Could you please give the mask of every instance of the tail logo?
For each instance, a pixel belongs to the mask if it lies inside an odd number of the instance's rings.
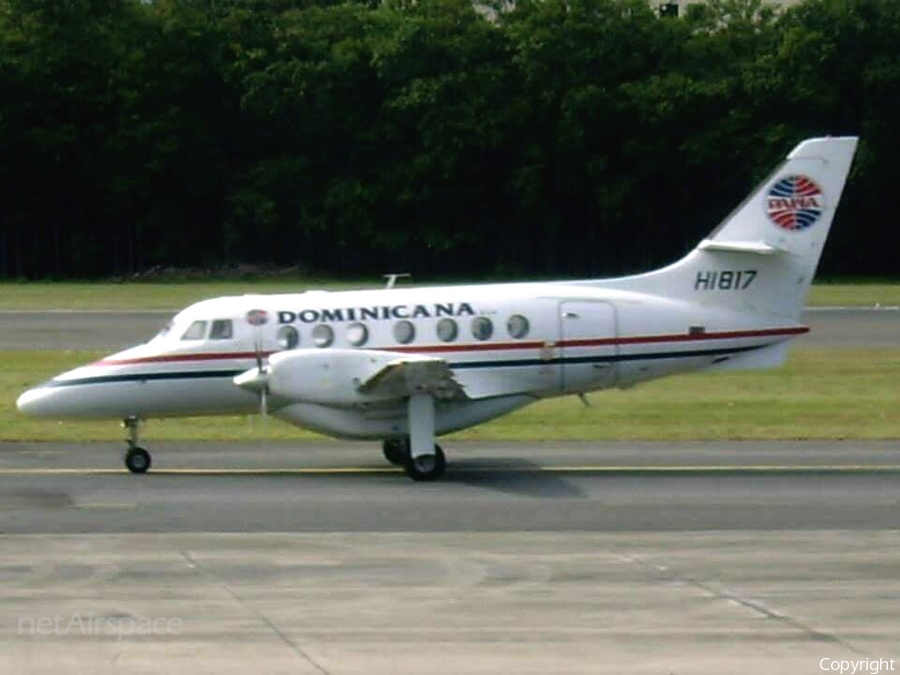
[[[824,205],[824,195],[818,185],[808,177],[800,175],[792,175],[779,180],[770,188],[766,200],[767,215],[778,226],[789,231],[798,231],[806,229],[813,225],[821,215]]]

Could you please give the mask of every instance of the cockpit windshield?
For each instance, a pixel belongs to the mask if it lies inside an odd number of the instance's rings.
[[[207,321],[203,320],[198,320],[193,322],[181,336],[181,340],[203,340],[206,334]]]
[[[165,324],[152,340],[171,339],[185,341],[198,341],[203,340],[218,341],[233,340],[235,336],[234,323],[232,319],[216,319],[212,320],[202,319],[191,321],[189,317],[178,315]]]

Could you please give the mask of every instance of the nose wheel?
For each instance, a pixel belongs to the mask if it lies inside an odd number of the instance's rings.
[[[126,440],[128,447],[124,459],[126,468],[133,474],[142,474],[147,472],[150,467],[152,462],[150,454],[148,451],[138,445],[139,441],[139,419],[135,417],[124,419],[123,424],[128,433]]]
[[[144,448],[138,447],[131,447],[126,451],[125,458],[125,464],[129,471],[135,474],[142,474],[147,472],[151,465],[151,456]]]

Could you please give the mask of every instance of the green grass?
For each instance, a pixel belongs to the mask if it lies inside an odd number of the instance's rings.
[[[367,287],[373,288],[383,285],[377,280],[366,282],[342,282],[319,280],[288,280],[187,282],[170,283],[158,282],[139,282],[123,283],[101,282],[29,282],[25,283],[7,282],[0,283],[0,309],[105,309],[178,310],[200,300],[218,296],[239,295],[250,293],[296,293],[312,289],[342,290]]]
[[[890,283],[882,282],[872,283],[862,282],[860,283],[832,283],[814,284],[807,302],[808,306],[900,306],[900,283]]]
[[[141,309],[178,310],[202,299],[219,296],[258,293],[299,292],[310,289],[342,290],[356,288],[377,288],[383,285],[379,279],[350,282],[310,279],[269,279],[252,281],[223,281],[166,283],[161,282],[101,283],[74,282],[44,283],[30,282],[26,283],[0,282],[0,309],[38,309],[57,308],[80,309]],[[808,304],[816,306],[848,305],[853,306],[900,305],[900,283],[879,282],[827,283],[813,286]]]
[[[795,350],[785,369],[742,373],[701,373],[667,378],[624,391],[615,390],[590,395],[592,406],[587,409],[574,397],[544,401],[490,423],[456,434],[454,438],[474,440],[621,440],[782,439],[899,439],[900,431],[900,349]],[[115,422],[60,422],[27,418],[15,411],[15,399],[25,388],[63,370],[93,360],[101,354],[92,352],[0,352],[0,391],[9,392],[0,401],[0,440],[119,440],[123,434]],[[144,431],[149,442],[156,440],[267,440],[313,438],[312,434],[273,419],[246,416],[152,420]]]

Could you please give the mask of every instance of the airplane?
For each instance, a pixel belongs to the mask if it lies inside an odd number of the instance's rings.
[[[61,374],[21,395],[16,404],[22,413],[45,418],[122,419],[128,434],[125,465],[138,475],[150,469],[151,456],[139,443],[139,422],[155,417],[246,414],[258,411],[307,429],[339,438],[381,440],[384,457],[416,481],[432,481],[444,474],[446,459],[436,437],[488,421],[545,398],[627,387],[662,376],[701,369],[748,369],[778,367],[786,360],[788,340],[809,331],[799,320],[855,153],[857,137],[825,137],[805,140],[717,227],[680,261],[655,271],[620,278],[445,286],[222,297],[198,302],[181,311],[150,341]]]

